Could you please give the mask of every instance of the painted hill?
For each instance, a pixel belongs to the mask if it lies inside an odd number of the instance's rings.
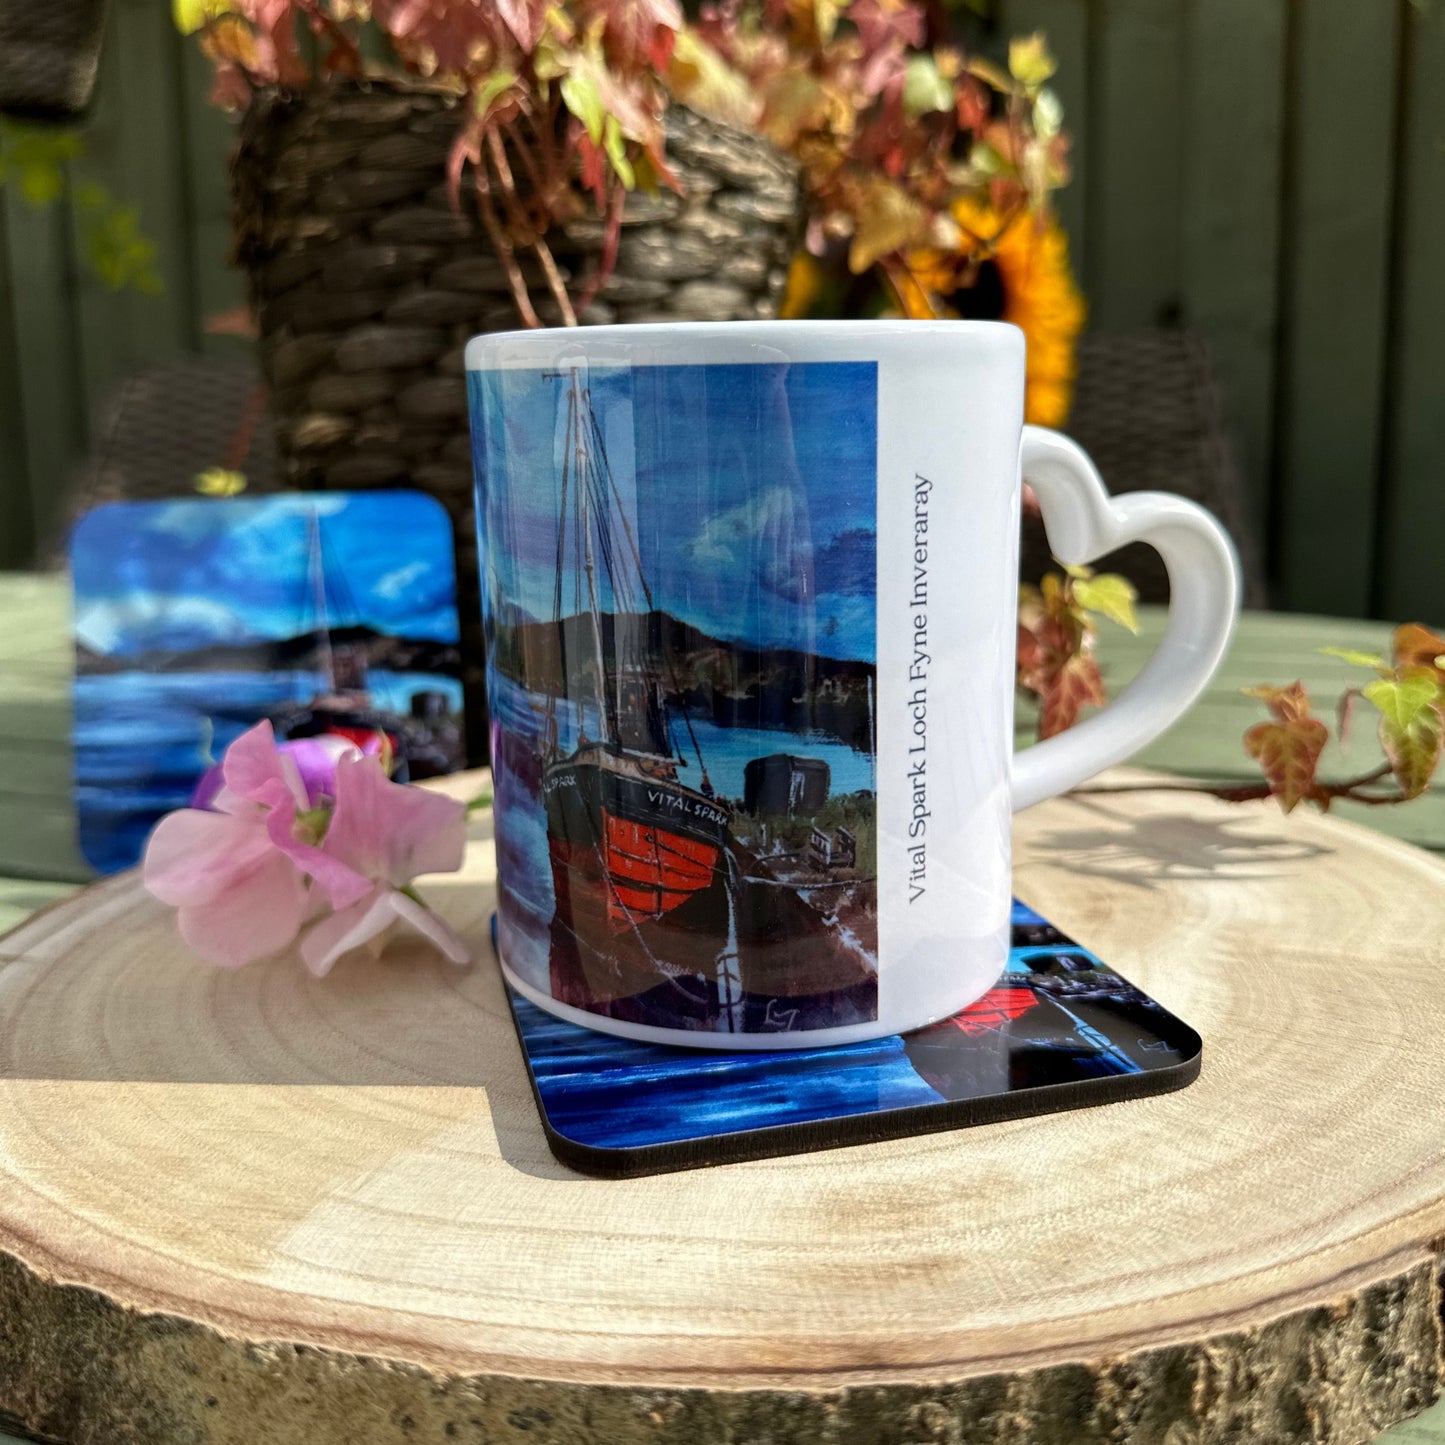
[[[78,675],[97,675],[126,671],[175,672],[321,670],[323,648],[319,634],[312,633],[284,639],[241,644],[213,644],[184,648],[153,649],[139,653],[121,654],[103,653],[77,643],[76,664]],[[460,655],[456,644],[386,635],[364,625],[331,629],[331,648],[360,650],[368,667],[391,671],[459,675]]]
[[[741,726],[781,729],[797,732],[823,731],[867,752],[873,749],[873,709],[876,668],[872,663],[835,659],[791,649],[759,649],[720,639],[657,609],[647,613],[601,614],[600,625],[604,665],[609,673],[638,668],[657,676],[676,703],[725,727]],[[568,672],[582,679],[589,696],[596,694],[596,643],[588,614],[575,614],[558,623],[532,621],[494,622],[494,659],[498,669],[532,692],[565,697]]]

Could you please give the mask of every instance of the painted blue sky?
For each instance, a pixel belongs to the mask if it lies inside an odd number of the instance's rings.
[[[114,654],[286,638],[315,628],[318,616],[308,578],[310,517],[320,514],[327,576],[327,609],[331,625],[364,624],[386,633],[451,642],[458,637],[451,525],[439,503],[419,493],[378,492],[114,504],[92,511],[77,527],[71,544],[77,640],[96,651]]]
[[[656,605],[716,636],[753,645],[796,648],[838,658],[872,660],[876,653],[876,366],[871,363],[762,364],[591,368],[583,375],[600,425],[617,493],[611,526],[618,555],[626,552],[619,517],[635,530],[644,573]],[[488,500],[486,517],[498,604],[510,601],[537,619],[552,617],[568,382],[536,370],[471,373],[479,471]],[[578,610],[570,550],[565,559],[564,613]],[[610,608],[614,599],[604,583],[602,605]]]

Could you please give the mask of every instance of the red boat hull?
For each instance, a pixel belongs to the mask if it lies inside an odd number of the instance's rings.
[[[613,932],[624,932],[640,919],[657,920],[713,881],[720,851],[718,847],[657,826],[650,826],[615,815],[603,808],[602,850],[607,886],[607,922]]]
[[[716,931],[726,906],[721,891],[726,814],[706,797],[671,780],[638,778],[603,762],[568,761],[546,771],[543,784],[556,911],[553,925],[552,988],[558,1000],[584,1007],[642,992],[678,971],[713,973],[720,944]]]

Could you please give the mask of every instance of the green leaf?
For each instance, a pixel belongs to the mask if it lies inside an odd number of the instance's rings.
[[[980,176],[986,179],[1003,174],[1008,168],[1007,163],[1002,155],[997,149],[987,142],[979,141],[974,144],[969,155],[968,166]]]
[[[590,139],[597,145],[602,144],[606,118],[599,89],[592,77],[584,72],[573,70],[563,77],[560,83],[561,94],[568,111],[583,124]]]
[[[1043,32],[1037,32],[1029,36],[1017,38],[1011,41],[1009,51],[1009,70],[1013,78],[1029,89],[1036,89],[1044,85],[1057,71],[1057,63],[1049,50]]]
[[[64,177],[58,166],[32,165],[21,171],[21,190],[26,200],[37,209],[47,207],[60,197],[64,189]]]
[[[1004,71],[992,62],[982,58],[973,58],[968,61],[967,68],[968,73],[981,80],[996,90],[1006,94],[1011,93],[1016,89],[1012,78]]]
[[[606,119],[604,130],[604,146],[613,169],[627,190],[634,190],[636,183],[635,173],[626,152],[626,144],[620,124],[614,116],[609,115]]]
[[[955,101],[954,87],[942,76],[933,57],[927,54],[915,54],[906,64],[902,98],[905,113],[914,119],[929,112],[947,112],[953,109]]]
[[[479,117],[485,117],[495,101],[517,83],[517,75],[510,70],[502,69],[491,73],[473,94],[473,106],[475,114]]]
[[[1133,585],[1123,576],[1116,574],[1102,574],[1087,578],[1076,578],[1073,582],[1073,592],[1076,601],[1087,610],[1104,616],[1133,633],[1138,634],[1138,624],[1135,608],[1137,593]]]
[[[1376,668],[1386,666],[1384,658],[1378,654],[1373,654],[1358,650],[1330,646],[1317,649],[1321,655],[1337,658],[1353,665]]]
[[[210,21],[233,10],[230,0],[173,0],[172,7],[174,23],[182,34],[192,34],[201,29]]]
[[[108,208],[83,212],[82,243],[88,263],[98,276],[113,290],[132,289],[145,294],[158,294],[163,288],[156,266],[157,249],[155,243],[141,232],[137,208],[113,204]]]
[[[21,194],[29,204],[39,209],[47,207],[60,198],[65,188],[65,164],[80,155],[82,148],[79,136],[74,131],[46,129],[24,125],[0,124],[0,167],[8,181],[18,185]]]
[[[226,497],[236,496],[246,489],[247,480],[243,472],[219,467],[211,467],[197,473],[193,480],[193,486],[198,493],[205,496]]]
[[[1041,89],[1035,100],[1033,114],[1035,135],[1045,143],[1061,133],[1063,121],[1063,109],[1062,104],[1056,92],[1048,87]]]
[[[756,122],[760,108],[757,93],[748,78],[728,64],[716,50],[689,27],[677,32],[673,53],[668,64],[667,83],[673,97],[712,120],[747,127]]]
[[[1406,799],[1418,797],[1425,791],[1439,765],[1445,744],[1445,717],[1437,706],[1427,706],[1414,713],[1407,725],[1401,727],[1387,714],[1381,718],[1380,739],[1394,775]]]
[[[1402,676],[1378,679],[1364,686],[1363,694],[1380,712],[1387,723],[1394,729],[1401,731],[1408,729],[1425,710],[1430,709],[1440,695],[1440,685],[1431,673],[1412,674],[1408,673]]]

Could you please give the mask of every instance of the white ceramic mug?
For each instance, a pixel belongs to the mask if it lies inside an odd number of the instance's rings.
[[[547,330],[476,337],[467,349],[478,493],[499,858],[499,954],[509,982],[540,1007],[579,1024],[636,1039],[729,1049],[812,1047],[882,1037],[944,1019],[985,994],[1004,968],[1010,934],[1010,814],[1075,785],[1155,738],[1197,698],[1224,652],[1238,604],[1237,564],[1227,534],[1193,502],[1154,492],[1109,498],[1087,456],[1063,435],[1023,424],[1025,338],[1011,325],[975,322],[740,322]],[[1020,481],[1034,486],[1055,555],[1082,564],[1133,540],[1156,546],[1169,569],[1172,612],[1158,653],[1121,697],[1062,735],[1012,756]]]

